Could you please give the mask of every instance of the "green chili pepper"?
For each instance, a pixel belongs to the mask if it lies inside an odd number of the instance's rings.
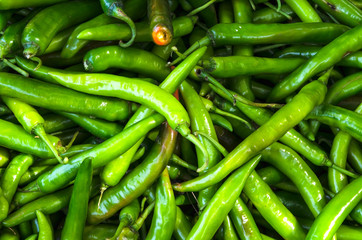
[[[160,114],[155,114],[142,121],[127,128],[122,132],[91,149],[83,152],[71,158],[68,164],[57,165],[53,170],[40,176],[37,181],[38,186],[42,192],[52,192],[64,186],[73,180],[80,165],[83,160],[91,156],[93,168],[97,168],[103,166],[130,148],[136,142],[141,138],[149,131],[163,122],[164,118]]]
[[[93,28],[99,26],[106,24],[116,23],[118,20],[114,18],[110,17],[105,14],[102,14],[92,19],[81,24],[77,27],[74,30],[69,37],[66,43],[61,52],[61,56],[64,58],[70,58],[74,57],[74,55],[78,53],[80,49],[84,47],[90,41],[79,39],[77,39],[78,34],[82,32],[82,31],[91,27]]]
[[[297,15],[303,22],[322,22],[321,18],[319,16],[312,6],[305,0],[299,1],[287,0],[285,1]]]
[[[315,3],[320,7],[326,12],[329,13],[338,20],[342,23],[352,27],[357,26],[362,23],[362,11],[355,6],[350,2],[349,1],[333,0],[324,1],[320,0],[313,0],[314,4]]]
[[[183,54],[187,56],[189,54],[199,47],[211,45],[219,46],[231,44],[231,45],[252,44],[272,44],[283,43],[287,44],[298,43],[328,43],[349,29],[348,27],[342,25],[329,23],[301,23],[279,24],[278,23],[272,24],[250,24],[246,23],[244,24],[233,23],[229,24],[218,24],[210,28],[208,32],[208,36],[196,42],[185,52]],[[171,63],[171,66],[180,60],[178,59]]]
[[[121,0],[101,0],[100,2],[104,13],[109,16],[116,18],[123,21],[127,23],[127,24],[131,30],[131,38],[128,42],[124,43],[121,39],[120,44],[121,47],[129,47],[134,41],[136,34],[136,28],[134,23],[131,18],[127,15],[123,9],[123,1]]]
[[[180,90],[188,112],[190,116],[191,120],[191,127],[193,132],[200,131],[206,134],[210,137],[217,141],[217,137],[212,121],[211,117],[205,107],[203,102],[196,92],[186,80],[180,85]],[[200,175],[206,172],[213,166],[217,164],[221,159],[221,155],[209,140],[203,136],[198,135],[199,139],[204,146],[207,150],[208,158],[208,166]],[[203,209],[207,204],[216,191],[216,186],[213,186],[200,192],[198,197],[200,208]],[[196,149],[196,151],[198,162],[198,166],[201,167],[205,164],[207,160],[207,156],[204,156],[204,153]]]
[[[77,124],[94,135],[103,139],[107,139],[113,136],[114,136],[123,130],[123,126],[117,123],[105,121],[105,120],[91,118],[86,116],[79,115],[74,113],[61,112],[57,112],[57,113],[70,119]]]
[[[125,24],[115,23],[111,23],[106,25],[94,26],[90,26],[87,28],[82,30],[77,36],[78,39],[83,41],[86,40],[94,40],[103,41],[123,39],[126,40],[130,38],[131,32]],[[192,17],[183,16],[176,18],[172,21],[173,31],[173,38],[182,37],[191,33],[194,27],[197,17]],[[152,32],[150,29],[148,22],[139,22],[135,24],[136,26],[136,33],[135,42],[148,42],[152,41]]]
[[[116,230],[116,226],[109,224],[100,224],[96,225],[86,226],[84,230],[83,237],[84,240],[103,240],[112,237]]]
[[[52,52],[60,51],[66,43],[71,34],[74,30],[74,27],[70,27],[56,34],[49,44],[44,53],[45,54],[54,53]]]
[[[343,34],[335,39],[327,45],[320,49],[317,54],[293,72],[286,78],[280,83],[275,86],[272,91],[268,97],[268,101],[274,102],[282,99],[290,94],[296,90],[307,80],[313,76],[317,73],[325,70],[329,68],[342,59],[347,53],[358,51],[362,46],[362,26],[360,25]],[[341,46],[337,48],[336,46]],[[348,44],[344,43],[348,42]]]
[[[9,162],[10,156],[8,150],[6,148],[0,147],[0,167],[4,167],[7,166],[8,162]]]
[[[36,210],[36,214],[39,226],[39,229],[38,240],[52,240],[54,239],[53,228],[51,224],[50,219],[40,211],[38,210]]]
[[[176,220],[176,207],[175,200],[170,180],[167,168],[165,168],[161,174],[157,184],[156,191],[156,198],[153,219],[148,233],[146,239],[170,239],[172,235],[174,228]]]
[[[249,175],[253,170],[259,162],[261,156],[259,155],[233,173],[221,186],[210,201],[196,223],[193,227],[187,239],[211,239],[216,232],[218,228],[222,223],[225,218],[239,196],[247,180]]]
[[[272,58],[251,57],[245,56],[230,56],[226,57],[214,57],[207,60],[203,60],[200,65],[206,69],[209,73],[215,77],[219,77],[228,78],[243,75],[268,74],[279,74],[291,72],[301,65],[305,62],[303,59],[295,58],[282,59]]]
[[[24,48],[23,54],[27,59],[44,53],[51,40],[56,34],[56,33],[73,25],[84,21],[98,14],[100,10],[98,3],[95,1],[73,1],[69,2],[61,3],[48,7],[41,11],[34,17],[29,22],[24,29],[21,41]]]
[[[172,130],[168,125],[163,132],[161,138],[161,142],[156,142],[152,148],[146,159],[120,181],[120,183],[113,187],[109,188],[105,191],[101,200],[98,205],[98,198],[92,199],[89,204],[88,217],[87,221],[92,224],[101,222],[103,220],[108,218],[114,214],[120,209],[142,194],[157,178],[165,168],[175,146],[176,138],[176,132]],[[129,187],[132,182],[132,188]]]
[[[56,133],[56,132],[65,130],[76,126],[76,123],[75,123],[69,119],[61,116],[57,114],[54,114],[50,113],[52,114],[47,114],[43,116],[44,120],[43,126],[46,133],[50,134],[52,133]]]
[[[0,214],[0,221],[4,220],[6,218],[9,211],[9,203],[7,199],[6,199],[3,191],[1,187],[0,190],[0,211],[1,209]]]
[[[128,102],[124,101],[101,97],[88,95],[58,86],[23,77],[18,75],[7,73],[0,73],[0,93],[2,96],[15,97],[33,106],[37,106],[47,108],[53,110],[75,112],[82,114],[89,115],[112,121],[115,120],[123,120],[127,118],[129,114]]]
[[[37,177],[45,172],[49,171],[52,167],[53,166],[40,166],[38,167],[30,167],[21,177],[19,182],[19,186],[23,186],[29,183],[37,178]]]
[[[1,228],[0,239],[1,240],[20,240],[20,235],[16,230],[8,228],[2,229]]]
[[[29,167],[33,164],[34,160],[32,156],[30,155],[21,154],[12,159],[7,168],[4,174],[1,178],[1,187],[3,191],[4,196],[10,204],[12,200],[17,188],[22,175],[26,172]]]
[[[83,231],[85,224],[87,212],[87,207],[90,193],[92,178],[92,166],[91,159],[87,157],[82,163],[79,168],[75,181],[67,215],[62,232],[61,239],[82,239]]]
[[[48,137],[45,131],[43,124],[44,124],[44,120],[40,114],[31,106],[15,98],[11,98],[3,96],[2,95],[2,99],[11,110],[14,114],[17,119],[28,133],[33,134],[41,138],[48,147],[49,149],[60,163],[63,163],[63,159],[59,155],[58,149],[61,150],[61,146],[54,147]],[[65,158],[65,162],[67,161]]]
[[[287,208],[290,211],[297,217],[301,217],[310,219],[314,219],[314,217],[310,210],[309,210],[307,205],[305,203],[301,198],[300,194],[293,193],[286,191],[276,191],[275,194],[277,195],[279,199]]]
[[[316,219],[312,225],[307,235],[306,239],[321,239],[319,238],[330,239],[334,235],[339,227],[348,215],[357,204],[361,201],[362,195],[361,187],[362,177],[360,177],[350,183],[331,200],[325,207],[321,213]]]
[[[291,102],[287,104],[273,115],[270,119],[254,132],[250,135],[224,159],[214,167],[209,170],[206,174],[184,183],[178,184],[173,186],[176,191],[194,191],[199,190],[216,183],[222,179],[233,170],[240,166],[258,153],[258,152],[271,144],[281,137],[307,115],[314,107],[322,102],[326,93],[326,86],[322,83],[318,81],[314,81],[307,85],[295,96]],[[297,112],[300,114],[293,114]]]
[[[140,211],[140,205],[137,199],[135,199],[129,204],[120,210],[119,219],[120,222],[117,229],[116,233],[114,235],[111,239],[116,239],[120,234],[123,228],[129,226],[133,225],[137,219],[139,215]]]
[[[246,205],[241,198],[238,198],[235,202],[234,206],[233,207],[229,213],[230,219],[231,219],[240,238],[248,240],[253,240],[251,239],[259,240],[263,239],[255,222],[249,210]]]
[[[270,8],[262,8],[257,10],[256,10],[253,15],[253,23],[277,23],[287,21],[288,19],[286,16]],[[295,14],[291,8],[287,5],[286,4],[282,4],[280,10],[282,12],[287,15],[293,18]]]
[[[17,1],[5,0],[0,3],[0,9],[2,10],[13,9],[29,7],[41,6],[46,5],[50,5],[61,2],[65,1],[67,0],[37,0],[29,2],[30,1]]]
[[[86,54],[83,60],[85,70],[92,72],[100,72],[112,67],[120,68],[126,70],[142,74],[153,78],[157,80],[161,80],[165,79],[170,72],[170,69],[166,67],[166,61],[155,55],[151,53],[144,50],[133,48],[123,48],[116,46],[107,46],[105,47],[97,48],[90,51]]]
[[[260,212],[267,222],[285,239],[305,239],[305,234],[303,230],[297,220],[288,209],[284,206],[266,183],[259,177],[255,171],[249,176],[244,188],[244,192],[253,204]]]
[[[191,224],[186,217],[182,211],[179,207],[176,207],[176,220],[174,229],[173,236],[177,240],[185,240],[190,232],[192,227]]]
[[[21,44],[21,38],[22,32],[26,25],[30,20],[38,11],[34,11],[31,13],[26,17],[18,22],[12,24],[7,28],[6,29],[0,39],[0,58],[2,59],[10,54],[16,53],[17,51],[21,49],[22,45]]]

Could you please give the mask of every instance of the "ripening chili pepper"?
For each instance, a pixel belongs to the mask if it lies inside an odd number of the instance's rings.
[[[174,33],[173,32],[173,28],[172,24],[170,8],[168,0],[148,0],[148,13],[150,30],[152,33],[152,38],[154,43],[158,45],[168,45],[172,41]]]

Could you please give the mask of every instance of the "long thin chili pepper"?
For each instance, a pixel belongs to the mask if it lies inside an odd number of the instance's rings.
[[[90,193],[92,178],[92,166],[91,159],[87,157],[82,163],[80,167],[75,180],[72,194],[67,215],[62,232],[61,239],[82,239],[84,226],[86,221],[87,209],[88,202]]]
[[[329,68],[339,61],[347,54],[357,51],[362,48],[362,25],[359,25],[338,37],[318,51],[318,53],[304,64],[294,71],[286,78],[280,83],[275,86],[272,91],[268,97],[268,101],[274,102],[282,99],[290,94],[299,88],[305,82],[316,74]],[[335,46],[342,46],[338,48]],[[345,44],[347,42],[350,44]]]
[[[52,240],[54,239],[53,228],[49,219],[48,216],[44,215],[41,211],[37,210],[36,209],[36,214],[39,226],[39,230],[38,239],[41,240]]]
[[[314,107],[322,102],[326,93],[326,86],[322,83],[318,81],[314,81],[307,85],[293,98],[292,102],[287,104],[273,115],[270,119],[254,132],[250,135],[240,144],[225,158],[218,164],[209,170],[206,174],[184,183],[173,185],[174,189],[178,191],[192,191],[199,190],[216,183],[222,179],[233,170],[240,166],[258,153],[258,152],[271,144],[281,137],[290,129],[294,126],[310,112]],[[299,115],[292,114],[297,111]]]

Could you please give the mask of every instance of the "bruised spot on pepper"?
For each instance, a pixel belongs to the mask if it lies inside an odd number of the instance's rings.
[[[333,4],[327,1],[323,0],[332,10],[336,11],[337,9],[337,7]]]
[[[349,51],[347,52],[343,55],[343,59],[344,58],[352,53]]]

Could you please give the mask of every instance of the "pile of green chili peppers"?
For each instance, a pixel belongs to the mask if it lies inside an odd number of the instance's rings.
[[[0,240],[92,240],[142,239],[151,240],[262,240],[277,239],[300,240],[362,240],[362,0],[0,0]]]

